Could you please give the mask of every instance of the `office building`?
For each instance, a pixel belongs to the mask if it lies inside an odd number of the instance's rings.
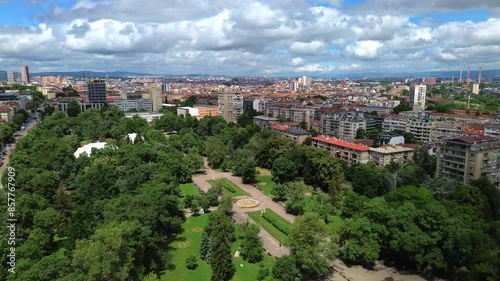
[[[243,113],[243,95],[240,94],[228,93],[218,95],[218,105],[219,115],[223,117],[227,122],[231,122],[236,123],[238,119]]]
[[[14,83],[15,81],[15,75],[13,71],[8,71],[7,74],[7,79],[8,83]]]
[[[90,103],[100,104],[106,102],[106,84],[105,80],[101,79],[92,79],[87,81],[87,91],[88,99]]]
[[[7,81],[8,79],[7,74],[8,73],[4,71],[0,71],[0,81]]]
[[[420,112],[425,110],[426,100],[426,85],[415,85],[411,87],[410,94],[410,106],[413,110],[413,112]]]
[[[30,78],[28,66],[22,66],[21,69],[21,80],[22,84],[29,84],[30,82]]]
[[[149,91],[150,97],[152,104],[153,111],[158,112],[162,108],[163,102],[162,84],[160,83],[153,83],[149,85]]]
[[[437,176],[444,176],[453,177],[461,180],[464,184],[468,184],[472,180],[477,179],[483,175],[493,181],[494,181],[499,168],[498,166],[498,155],[500,151],[500,139],[489,136],[467,136],[447,140],[438,147],[437,160]]]

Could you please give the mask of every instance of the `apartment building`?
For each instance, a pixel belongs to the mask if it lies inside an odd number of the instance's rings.
[[[408,118],[402,115],[390,115],[385,118],[382,124],[382,129],[387,132],[392,131],[397,131],[395,130],[402,131],[406,131],[406,125]]]
[[[427,142],[431,141],[431,134],[433,127],[433,121],[429,119],[425,118],[417,117],[412,117],[407,121],[406,126],[406,132],[408,132],[414,135],[415,139],[416,139],[423,142]]]
[[[110,104],[115,105],[121,110],[124,111],[134,110],[141,111],[145,111],[149,112],[152,111],[152,104],[151,100],[147,99],[134,99],[132,100],[119,100],[111,101]]]
[[[370,118],[368,114],[364,112],[352,111],[347,111],[349,112],[344,112],[339,122],[338,138],[346,140],[350,140],[355,139],[356,134],[358,129],[364,129],[365,131],[369,131],[368,126],[369,122],[373,130],[374,124],[372,125],[371,123],[375,123]]]
[[[462,136],[462,131],[464,127],[463,123],[459,122],[458,122],[433,121],[433,127],[431,131],[430,139],[428,139],[432,142],[436,142],[448,139],[457,137]]]
[[[297,127],[291,127],[287,125],[286,125],[275,124],[270,126],[270,130],[277,132],[283,136],[293,140],[295,143],[300,144],[307,138],[310,137],[310,133],[307,131]]]
[[[278,105],[270,105],[265,108],[265,115],[273,117],[280,119],[288,120],[297,123],[306,122],[308,130],[312,125],[314,119],[314,115],[315,109],[310,107],[290,107]]]
[[[101,79],[92,79],[88,81],[87,82],[87,93],[89,102],[98,104],[107,102],[106,101],[106,84],[105,80]]]
[[[367,146],[333,138],[322,136],[317,137],[312,137],[312,145],[316,147],[327,149],[332,156],[338,159],[345,161],[349,164],[359,163],[364,164],[369,161],[369,152],[370,148]]]
[[[278,118],[266,116],[254,116],[253,119],[254,124],[260,128],[262,129],[266,129],[270,128],[271,125],[278,123]]]
[[[500,138],[500,124],[490,123],[488,123],[485,127],[485,135]]]
[[[410,90],[410,106],[413,110],[413,112],[420,112],[424,110],[425,110],[426,102],[426,85],[413,85]]]
[[[328,110],[324,110],[326,111],[322,113],[320,117],[320,134],[331,137],[338,137],[339,125],[341,117],[342,117],[343,111],[338,110],[338,109],[331,108]]]
[[[223,117],[227,122],[231,122],[236,123],[238,119],[243,113],[243,95],[240,94],[228,93],[218,95],[218,107],[219,115]]]
[[[369,148],[370,161],[372,161],[379,167],[383,167],[393,162],[397,163],[402,164],[412,159],[414,153],[414,149],[409,148],[408,147],[387,145],[382,147],[376,148]]]
[[[4,106],[0,106],[0,119],[1,119],[7,122],[13,120],[14,114],[14,110],[12,107]]]
[[[360,105],[362,106],[357,106],[355,109],[358,111],[369,113],[373,112],[377,112],[378,115],[385,115],[390,114],[393,112],[393,108],[391,107],[380,106],[374,105]]]
[[[488,177],[490,180],[495,181],[498,174],[498,159],[500,151],[500,139],[489,136],[467,136],[447,140],[438,147],[437,158],[437,176],[447,176],[456,178],[467,184],[472,180],[484,176]]]
[[[152,105],[152,110],[156,112],[158,112],[163,106],[163,99],[162,84],[160,83],[151,83],[149,86],[149,97],[151,101]]]

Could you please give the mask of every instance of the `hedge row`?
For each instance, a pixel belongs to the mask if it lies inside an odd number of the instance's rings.
[[[291,226],[289,223],[285,222],[279,217],[277,217],[278,215],[271,211],[267,210],[266,211],[263,215],[263,218],[267,220],[270,223],[276,228],[288,236],[291,232]]]

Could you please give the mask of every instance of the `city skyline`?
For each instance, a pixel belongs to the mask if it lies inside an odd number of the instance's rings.
[[[375,72],[398,73],[433,71],[457,71],[461,68],[497,69],[500,62],[500,38],[494,36],[500,23],[500,4],[495,1],[427,1],[425,7],[414,1],[373,0],[285,1],[227,1],[168,3],[146,3],[135,0],[91,1],[50,0],[44,1],[24,1],[0,0],[0,37],[4,42],[0,48],[0,70],[18,70],[21,65],[28,65],[31,72],[88,70],[95,71],[123,71],[178,75],[197,73],[218,75],[222,74],[272,76],[333,76]]]

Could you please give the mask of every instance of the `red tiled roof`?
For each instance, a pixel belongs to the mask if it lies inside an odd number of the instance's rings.
[[[270,128],[281,131],[285,131],[290,127],[285,125],[286,126],[284,126],[276,124],[270,126],[272,127]]]
[[[335,145],[338,146],[355,150],[362,151],[369,151],[369,147],[364,145],[352,143],[350,142],[340,140],[333,138],[329,138],[322,136],[318,136],[320,137],[315,137],[311,139],[317,141]]]

